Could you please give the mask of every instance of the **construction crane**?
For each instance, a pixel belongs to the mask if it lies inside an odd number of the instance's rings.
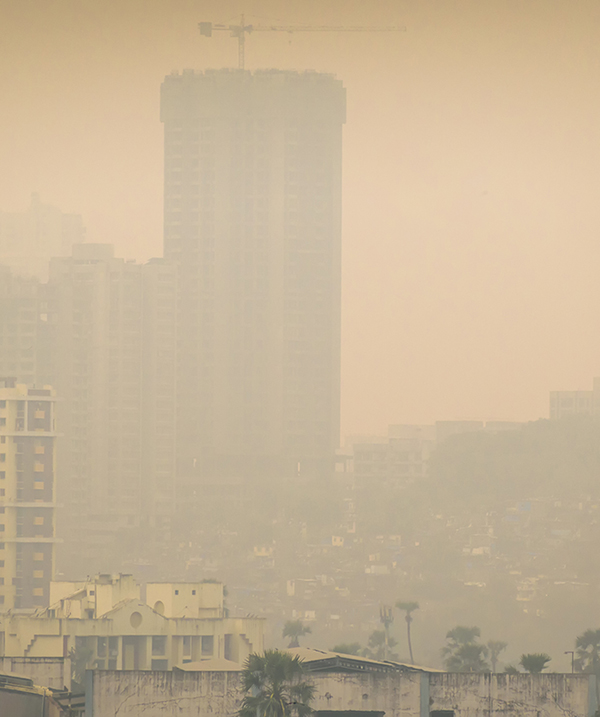
[[[243,14],[239,24],[227,25],[208,22],[200,22],[198,26],[202,36],[211,37],[214,31],[229,31],[230,36],[238,39],[238,47],[239,69],[245,69],[245,46],[246,36],[253,32],[285,32],[291,34],[297,32],[394,32],[405,31],[406,27],[400,26],[315,26],[293,25],[289,26],[281,25],[258,25],[246,24]]]

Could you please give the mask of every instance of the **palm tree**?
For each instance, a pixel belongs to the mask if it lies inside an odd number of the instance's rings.
[[[525,671],[531,674],[539,674],[546,668],[547,664],[551,660],[550,656],[544,653],[531,653],[522,655],[519,663]]]
[[[419,609],[419,603],[414,601],[410,602],[405,602],[399,601],[395,604],[397,608],[405,612],[405,619],[407,626],[407,638],[409,650],[411,664],[414,664],[413,654],[411,640],[411,624],[413,620],[412,616],[412,612]]]
[[[283,637],[290,637],[290,642],[287,648],[295,648],[299,647],[299,638],[307,634],[311,634],[311,628],[303,625],[303,623],[299,620],[290,620],[285,623],[282,634]]]
[[[600,629],[596,630],[589,629],[576,638],[576,655],[575,666],[578,671],[582,672],[593,673],[600,677]]]
[[[574,662],[574,666],[578,671],[589,673],[596,675],[596,694],[597,702],[600,702],[600,629],[595,630],[589,629],[576,638],[576,653],[577,657]]]
[[[310,705],[313,698],[315,689],[313,685],[304,679],[306,674],[303,665],[298,656],[293,656],[287,653],[274,650],[266,650],[263,655],[251,654],[247,660],[242,673],[242,684],[245,695],[238,713],[239,717],[306,717],[312,713]]]
[[[490,640],[486,643],[490,653],[490,660],[493,674],[496,673],[496,670],[499,656],[506,648],[508,646],[506,642]]]
[[[447,644],[442,650],[442,654],[447,671],[454,672],[489,672],[489,666],[486,660],[488,653],[488,647],[477,642],[480,636],[480,629],[476,627],[457,626],[446,634]]]

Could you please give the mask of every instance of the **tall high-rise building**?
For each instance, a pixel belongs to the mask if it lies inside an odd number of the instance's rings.
[[[73,245],[83,242],[85,233],[81,215],[63,213],[60,209],[42,203],[38,194],[32,194],[30,207],[22,212],[0,212],[0,264],[8,266],[18,275],[36,277],[43,280],[47,279],[50,258],[58,256],[68,256]]]
[[[121,560],[135,558],[144,534],[160,539],[174,508],[173,488],[175,452],[174,390],[175,360],[176,299],[175,266],[160,258],[143,265],[116,258],[111,245],[83,244],[74,247],[72,257],[52,259],[47,294],[48,316],[52,340],[50,369],[60,400],[56,411],[61,435],[58,444],[60,532],[66,543],[61,553],[72,572],[111,568]],[[116,553],[117,540],[121,549]]]
[[[50,388],[32,388],[16,383],[14,379],[4,378],[0,380],[0,611],[41,608],[48,604],[50,583],[53,579],[55,542],[55,450],[56,430],[54,414],[55,392]]]
[[[7,376],[16,377],[21,384],[30,385],[43,385],[52,382],[48,374],[48,326],[45,305],[45,285],[36,278],[16,275],[6,266],[0,266],[0,377]]]
[[[168,75],[162,85],[161,110],[165,139],[164,256],[179,263],[178,457],[178,473],[184,478],[196,473],[215,476],[285,475],[300,470],[321,471],[331,465],[339,442],[341,205],[342,128],[345,118],[345,88],[333,76],[312,72],[301,73],[273,70],[256,72],[222,70]]]

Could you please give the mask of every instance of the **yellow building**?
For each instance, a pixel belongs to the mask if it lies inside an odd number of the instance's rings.
[[[130,575],[100,575],[93,579],[79,583],[52,583],[51,594],[55,600],[48,608],[31,615],[8,614],[0,618],[0,653],[8,657],[65,657],[72,654],[76,662],[83,659],[89,668],[108,669],[169,670],[175,665],[217,658],[243,663],[250,653],[263,651],[263,619],[227,617],[223,604],[223,585],[219,583],[155,583],[146,585],[146,601],[141,599],[139,586]]]
[[[11,610],[32,610],[48,604],[50,583],[53,577],[55,537],[55,445],[54,404],[56,400],[54,391],[49,388],[37,389],[14,383],[14,379],[0,379],[0,612]]]

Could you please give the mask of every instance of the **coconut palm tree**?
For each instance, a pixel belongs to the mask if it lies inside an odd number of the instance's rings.
[[[299,620],[290,620],[285,623],[282,634],[283,638],[290,637],[290,642],[287,648],[295,648],[299,647],[299,638],[307,634],[311,634],[311,628],[303,625],[303,623]]]
[[[487,642],[487,646],[489,650],[492,672],[495,673],[496,671],[499,655],[505,650],[508,645],[506,642],[491,640]]]
[[[578,671],[592,673],[600,676],[600,629],[596,630],[589,629],[576,638],[576,655],[575,666]]]
[[[480,635],[480,629],[476,627],[457,626],[446,634],[447,644],[442,650],[445,666],[448,671],[455,672],[486,672],[490,669],[486,659],[488,655],[488,648],[478,642]]]
[[[419,603],[414,601],[405,602],[401,601],[398,601],[395,606],[400,610],[405,612],[405,619],[407,627],[407,639],[411,664],[414,664],[413,654],[411,640],[411,624],[413,620],[411,613],[419,609]]]
[[[242,685],[245,695],[238,713],[239,717],[307,717],[312,711],[310,704],[314,695],[314,686],[305,679],[306,675],[303,665],[299,657],[274,650],[266,650],[263,655],[251,654],[246,661],[242,675]]]
[[[574,666],[578,671],[589,673],[596,675],[596,698],[600,703],[600,629],[595,630],[589,629],[576,638],[576,658],[574,662]]]
[[[547,663],[551,661],[551,657],[544,653],[531,653],[522,655],[519,663],[525,671],[531,674],[539,674],[547,667]]]

